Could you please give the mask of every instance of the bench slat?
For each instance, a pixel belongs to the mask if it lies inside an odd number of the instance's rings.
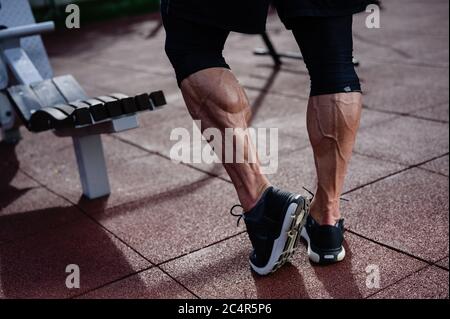
[[[108,113],[104,105],[102,102],[95,99],[89,99],[81,102],[88,104],[90,112],[93,118],[96,122],[104,120],[108,118]]]
[[[108,113],[110,118],[117,117],[124,114],[122,110],[120,101],[114,98],[107,96],[102,96],[94,98],[99,101],[103,102]]]
[[[72,102],[81,100],[85,100],[89,98],[86,93],[80,85],[72,75],[64,75],[66,76],[61,76],[53,78],[53,82],[63,97],[65,98],[66,102]]]
[[[156,92],[152,92],[149,97],[155,107],[159,107],[167,104],[163,91],[154,91]]]
[[[57,88],[51,79],[29,85],[33,91],[34,91],[44,108],[45,107],[49,107],[53,106],[57,104],[65,104],[66,101]]]
[[[136,104],[135,99],[124,94],[119,93],[115,93],[110,95],[110,97],[114,98],[120,101],[122,108],[122,110],[124,114],[130,114],[138,112],[138,108]]]
[[[29,86],[23,85],[17,85],[19,86],[14,86],[7,89],[9,95],[15,105],[19,110],[19,112],[16,112],[24,123],[28,123],[31,117],[32,113],[42,108],[42,106],[37,96]]]
[[[68,105],[75,108],[75,113],[74,111],[76,125],[88,125],[93,123],[93,122],[90,111],[89,110],[89,105],[85,103],[81,102],[72,102]]]
[[[150,100],[149,94],[145,93],[135,96],[135,98],[136,104],[139,110],[153,110],[154,108]]]
[[[45,107],[33,113],[31,117],[29,122],[29,126],[30,130],[36,132],[40,132],[56,128],[60,128],[70,126],[72,120],[65,113],[58,109],[51,107]]]

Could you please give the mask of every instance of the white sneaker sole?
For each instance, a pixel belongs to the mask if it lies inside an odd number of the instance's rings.
[[[304,198],[300,206],[295,202],[290,204],[285,217],[280,235],[274,242],[272,252],[269,261],[265,267],[257,267],[250,261],[251,268],[258,274],[262,276],[267,275],[274,272],[285,264],[288,260],[295,252],[298,245],[299,234],[306,222],[309,208],[309,199]],[[294,199],[298,199],[301,195],[297,195]]]

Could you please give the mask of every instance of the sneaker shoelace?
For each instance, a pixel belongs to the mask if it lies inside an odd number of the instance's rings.
[[[310,201],[312,201],[314,199],[315,195],[314,193],[305,187],[302,187],[304,190],[308,192],[311,196]],[[345,199],[347,198],[340,197],[340,200],[343,201],[349,202],[351,200]]]
[[[230,210],[230,214],[235,217],[238,217],[237,223],[237,227],[239,227],[240,222],[243,217],[244,217],[244,213],[242,205],[238,204],[235,204]],[[241,208],[243,212],[237,213],[234,212],[235,208]]]

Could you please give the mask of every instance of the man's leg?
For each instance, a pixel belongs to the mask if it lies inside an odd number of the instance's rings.
[[[311,206],[311,215],[320,224],[335,225],[340,218],[339,200],[341,195],[348,164],[350,160],[360,120],[362,105],[359,80],[354,69],[352,61],[353,46],[352,39],[352,15],[341,17],[301,17],[294,25],[293,32],[302,51],[311,79],[311,96],[308,103],[307,118],[307,126],[310,139],[313,148],[317,174],[317,190]]]
[[[193,74],[181,82],[183,96],[189,111],[193,118],[201,121],[202,129],[215,128],[219,129],[224,137],[226,128],[240,129],[236,135],[236,146],[244,145],[244,163],[223,163],[226,170],[232,180],[244,211],[249,211],[253,208],[263,192],[269,185],[269,181],[261,172],[260,162],[257,158],[256,149],[245,133],[251,113],[248,99],[244,91],[230,70],[225,68],[210,68]],[[253,157],[257,161],[249,161],[249,157]],[[225,146],[224,139],[221,146]]]
[[[253,251],[249,258],[252,269],[260,275],[267,275],[282,266],[295,251],[299,231],[306,222],[309,202],[299,195],[281,190],[270,185],[266,177],[262,174],[256,151],[246,130],[250,114],[250,106],[245,92],[231,72],[222,55],[223,47],[229,32],[223,30],[182,20],[163,14],[167,36],[166,43],[166,52],[176,72],[178,82],[188,109],[193,118],[201,121],[201,128],[206,138],[210,138],[204,131],[209,128],[219,130],[223,140],[211,142],[213,147],[222,147],[222,161],[234,185],[245,214],[241,215],[246,225],[248,235],[253,247]],[[233,159],[230,163],[226,161],[230,146],[225,143],[225,129],[233,129],[236,148],[232,148]],[[238,151],[244,147],[243,162],[237,161]]]
[[[200,120],[202,132],[210,128],[218,129],[225,138],[225,128],[242,129],[241,133],[245,133],[251,110],[246,94],[232,73],[224,59],[222,53],[229,31],[224,30],[187,21],[167,15],[163,11],[163,20],[167,35],[166,42],[166,52],[176,72],[178,82],[188,109],[194,120]],[[269,181],[262,173],[255,149],[251,141],[246,139],[245,134],[241,134],[236,137],[236,147],[245,145],[244,163],[226,163],[222,157],[225,168],[233,182],[244,211],[249,211],[256,203],[263,192],[269,185]],[[225,154],[224,139],[219,146]],[[248,161],[249,156],[253,161]]]
[[[360,120],[362,106],[359,80],[353,67],[352,16],[340,17],[304,17],[296,19],[293,24],[293,33],[300,47],[311,78],[311,95],[308,103],[307,118],[307,125],[309,136],[313,150],[317,175],[317,189],[310,210],[310,215],[301,234],[308,244],[308,254],[311,260],[317,263],[328,264],[343,260],[345,253],[343,242],[344,222],[341,218],[340,205],[340,199],[348,166],[352,153]]]
[[[317,176],[317,190],[310,211],[312,217],[321,225],[335,225],[341,217],[340,208],[340,199],[348,164],[350,160],[359,124],[361,112],[361,93],[353,92],[355,93],[343,93],[323,95],[311,97],[308,104],[307,117],[307,127],[314,154]]]

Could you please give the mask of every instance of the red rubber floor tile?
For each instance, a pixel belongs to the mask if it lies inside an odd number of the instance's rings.
[[[20,193],[25,192],[33,188],[39,187],[39,184],[18,170],[18,166],[14,168],[10,166],[4,166],[0,169],[2,169],[2,173],[0,183],[0,193],[1,194],[0,200],[4,199],[4,196],[9,193]]]
[[[179,299],[187,299],[196,298],[191,293],[159,269],[155,268],[152,268],[143,272],[111,284],[99,289],[93,291],[80,297],[83,299]]]
[[[362,115],[361,117],[360,128],[358,132],[362,132],[361,131],[378,125],[395,119],[398,115],[391,114],[381,111],[374,110],[363,107]],[[364,104],[364,99],[366,98],[363,98],[363,106]]]
[[[148,113],[140,117],[140,128],[121,133],[120,137],[134,143],[138,144],[146,149],[163,154],[168,155],[170,154],[170,148],[176,143],[170,140],[171,132],[177,128],[185,128],[191,133],[193,122],[181,99],[176,99],[165,108],[154,112]]]
[[[317,178],[312,149],[307,147],[306,149],[301,150],[286,154],[281,154],[279,160],[279,168],[277,173],[268,177],[274,185],[294,191],[304,193],[301,187],[307,187],[310,191],[315,192]],[[402,165],[390,163],[360,155],[354,154],[350,163],[346,180],[344,187],[344,192],[361,186],[380,178],[398,171],[404,168]]]
[[[449,120],[449,104],[448,102],[441,105],[431,107],[419,110],[412,114],[416,116],[434,120],[448,122]]]
[[[119,137],[132,143],[136,143],[145,149],[162,155],[167,158],[171,158],[171,151],[174,146],[182,141],[177,136],[175,140],[170,139],[172,131],[176,129],[183,129],[187,131],[189,135],[189,140],[183,142],[190,151],[190,155],[186,164],[191,167],[201,170],[209,174],[217,176],[224,172],[222,165],[216,164],[209,164],[202,162],[194,162],[193,157],[194,151],[203,150],[207,142],[202,142],[199,148],[194,146],[192,141],[193,131],[193,121],[187,113],[185,107],[178,106],[179,111],[172,113],[159,112],[160,117],[156,118],[147,117],[142,119],[142,128],[125,132]],[[192,174],[199,174],[194,170]],[[172,166],[176,164],[171,163]],[[185,169],[188,171],[192,169]],[[151,132],[149,135],[147,132]]]
[[[286,265],[275,273],[267,277],[261,277],[251,272],[248,262],[248,258],[250,251],[250,244],[245,233],[233,238],[162,265],[162,268],[201,298],[261,298],[265,299],[276,298],[361,298],[376,292],[379,288],[367,288],[366,283],[367,277],[366,268],[370,265],[378,266],[380,277],[380,288],[386,287],[420,268],[426,264],[350,234],[346,235],[346,247],[348,254],[346,259],[337,265],[328,267],[312,266],[307,257],[305,247],[301,244],[291,264]]]
[[[190,182],[202,176],[201,173],[181,165],[177,165],[168,160],[141,150],[109,136],[102,137],[111,188],[111,196],[91,201],[83,198],[74,151],[70,139],[60,139],[47,135],[50,140],[56,144],[49,143],[45,146],[31,147],[35,137],[24,139],[23,143],[19,144],[17,151],[21,164],[22,169],[57,193],[80,205],[85,211],[103,210],[107,208],[131,201],[141,199]]]
[[[0,143],[0,155],[1,159],[0,166],[0,193],[20,191],[20,190],[29,189],[40,185],[19,171],[20,165],[16,150],[17,146],[4,143]],[[0,199],[1,199],[4,195]]]
[[[390,299],[394,298],[399,299],[449,299],[449,272],[436,267],[430,266],[415,273],[387,288],[371,297],[377,299]]]
[[[236,225],[236,220],[229,213],[230,208],[237,203],[237,197],[231,184],[214,178],[207,177],[149,198],[144,200],[124,205],[101,212],[97,212],[92,215],[103,225],[154,263],[159,263],[196,250],[224,239],[241,231]]]
[[[30,189],[24,189],[6,193],[0,192],[0,238],[4,241],[11,241],[43,231],[47,230],[82,217],[81,212],[71,204],[43,188],[32,188]]]
[[[424,90],[422,85],[413,85],[409,86],[399,85],[386,88],[381,91],[376,92],[372,92],[364,97],[364,104],[372,109],[403,113],[415,113],[419,110],[421,110],[426,107],[432,107],[447,102],[448,104],[448,96],[440,94],[445,88],[445,86],[433,86]]]
[[[100,286],[149,267],[149,263],[106,231],[86,218],[55,229],[50,229],[44,233],[11,243],[0,245],[0,297],[5,298],[66,298]],[[80,289],[68,289],[66,285],[66,279],[69,274],[65,272],[68,265],[78,265],[80,272]],[[138,280],[135,285],[137,290],[145,285]]]
[[[122,69],[124,73],[151,72],[159,74],[173,74],[172,68],[164,52],[164,44],[165,32],[160,26],[160,18],[158,13],[146,14],[122,18],[112,21],[101,21],[70,33],[71,42],[60,43],[59,39],[62,35],[57,33],[45,35],[46,45],[49,55],[53,58],[58,57],[70,62],[78,62],[100,64],[112,68]],[[66,67],[62,64],[58,64],[53,67],[58,70],[64,69],[65,73],[74,73],[79,67]]]
[[[66,201],[46,190],[40,187],[38,183],[24,174],[19,170],[20,163],[16,153],[16,146],[0,143],[0,156],[2,160],[0,164],[0,240],[5,241],[12,241],[61,224],[72,220],[80,216],[80,213],[75,209]]]
[[[388,161],[406,164],[417,164],[427,160],[435,156],[439,156],[447,152],[449,148],[448,129],[448,124],[443,124],[411,118],[402,117],[359,132],[355,149],[357,153],[368,155]]]
[[[448,225],[448,178],[419,169],[411,169],[405,172],[390,177],[346,195],[350,202],[342,202],[342,210],[347,221],[346,226],[350,229],[369,238],[427,260],[432,261],[437,261],[448,255],[449,248],[448,243],[449,234]]]
[[[448,59],[445,54],[448,54],[448,46],[445,39],[448,35],[448,23],[436,23],[436,21],[447,21],[448,2],[436,2],[432,5],[424,6],[419,2],[411,2],[406,9],[399,1],[385,1],[383,5],[381,29],[370,29],[365,27],[366,13],[355,15],[354,23],[355,55],[364,62],[371,61],[381,61],[392,67],[401,64],[410,64],[416,68],[429,65],[448,65]],[[413,16],[418,19],[398,19],[402,16]]]
[[[362,83],[363,90],[365,95],[364,100],[364,104],[373,107],[378,107],[384,110],[403,113],[434,106],[445,103],[449,99],[448,86],[448,79],[449,73],[448,66],[440,65],[430,65],[424,64],[419,61],[408,63],[393,63],[384,59],[375,59],[371,57],[365,57],[365,53],[359,54],[357,49],[355,55],[361,61],[361,65],[357,70],[359,76]],[[399,105],[395,100],[395,89],[392,88],[397,88],[398,98],[412,103],[412,106],[404,105]],[[411,97],[416,97],[421,101],[425,102],[425,105],[421,105],[407,97],[401,96],[401,93],[411,94]],[[376,46],[370,45],[365,52],[371,54],[377,50]],[[436,83],[436,85],[423,86],[424,83]],[[355,48],[361,47],[357,40],[355,43]],[[384,91],[386,91],[387,96],[383,98]],[[436,93],[434,97],[429,94],[433,92]],[[384,105],[380,102],[384,101],[389,104]],[[413,92],[413,88],[416,88],[418,92]],[[423,97],[419,96],[422,91]],[[359,36],[355,34],[356,40]],[[393,108],[394,105],[399,108]],[[366,36],[365,39],[371,38]]]

